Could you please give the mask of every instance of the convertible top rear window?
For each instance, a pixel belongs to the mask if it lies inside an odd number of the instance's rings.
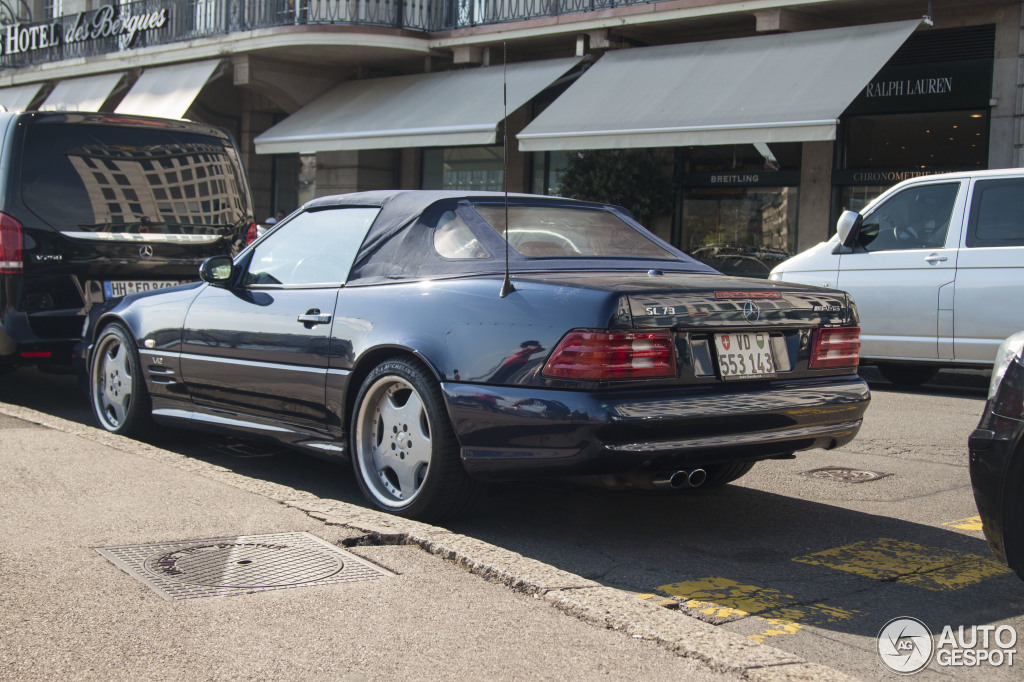
[[[675,258],[674,254],[664,249],[610,211],[562,206],[519,206],[508,206],[509,231],[508,236],[510,246],[527,258],[555,257],[560,258]],[[506,207],[498,205],[474,205],[475,209],[500,235],[504,235]]]

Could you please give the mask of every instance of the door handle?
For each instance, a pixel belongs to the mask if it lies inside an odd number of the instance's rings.
[[[937,254],[932,254],[925,258],[925,261],[931,264],[934,264],[939,262],[943,262],[947,261],[947,256],[941,256]]]
[[[303,323],[308,327],[319,324],[326,324],[330,322],[333,317],[329,314],[321,314],[320,309],[309,309],[305,314],[302,314],[297,317],[297,321]]]

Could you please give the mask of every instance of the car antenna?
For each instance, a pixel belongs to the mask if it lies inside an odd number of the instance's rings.
[[[505,219],[504,226],[505,254],[505,268],[504,279],[499,297],[503,298],[516,290],[510,280],[509,257],[509,218],[508,195],[508,167],[507,163],[508,147],[507,94],[507,41],[503,41],[503,120],[502,124],[503,132],[503,170],[504,204]]]

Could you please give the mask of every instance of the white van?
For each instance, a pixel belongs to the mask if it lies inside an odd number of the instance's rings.
[[[847,210],[838,220],[836,236],[774,267],[769,278],[842,289],[854,296],[860,315],[862,360],[878,365],[884,376],[896,383],[917,384],[928,380],[943,366],[991,368],[1001,341],[1024,327],[1024,168],[930,175],[898,183],[866,207],[861,214]]]

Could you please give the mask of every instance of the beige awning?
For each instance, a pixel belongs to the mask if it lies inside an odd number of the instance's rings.
[[[518,135],[520,151],[540,151],[813,141],[834,140],[837,119],[921,22],[909,21],[733,39],[616,50],[606,54]]]
[[[211,60],[148,68],[142,74],[122,100],[116,109],[116,113],[154,116],[166,118],[182,118],[186,112],[221,63],[217,59]]]
[[[256,152],[260,154],[303,153],[327,151],[439,146],[483,145],[496,143],[497,127],[504,118],[503,85],[507,80],[507,110],[510,115],[575,66],[580,59],[569,58],[510,64],[503,66],[477,67],[454,71],[349,81],[338,86],[255,138]]]
[[[117,72],[64,80],[59,82],[40,107],[40,110],[97,112],[125,76],[122,72]]]
[[[0,104],[6,111],[13,112],[19,112],[27,109],[42,87],[43,83],[33,83],[24,85],[7,87],[0,89]]]

